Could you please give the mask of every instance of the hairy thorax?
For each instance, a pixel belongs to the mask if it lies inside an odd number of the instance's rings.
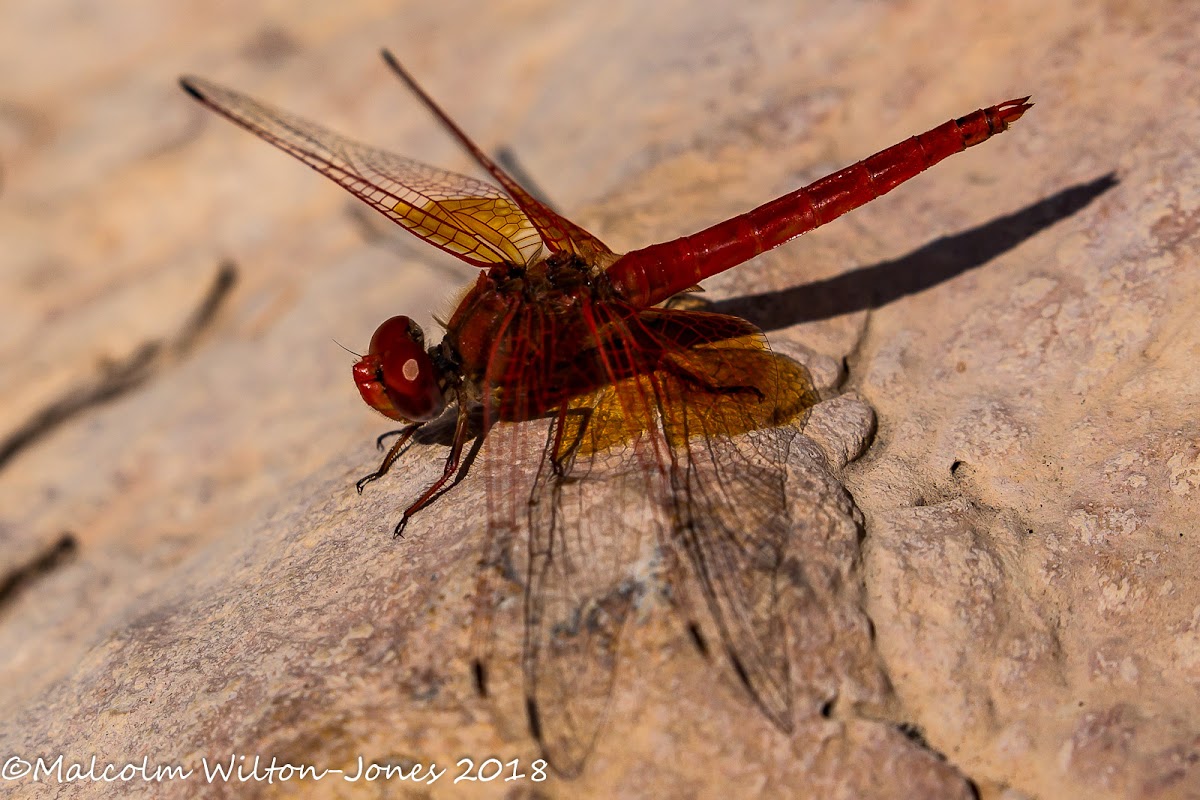
[[[442,355],[457,364],[462,381],[459,392],[466,399],[491,405],[500,420],[519,421],[541,416],[616,379],[654,369],[655,354],[635,349],[637,310],[615,298],[606,276],[575,256],[556,255],[528,267],[501,264],[480,275],[449,322],[441,348]],[[492,398],[483,397],[484,387],[489,387]]]

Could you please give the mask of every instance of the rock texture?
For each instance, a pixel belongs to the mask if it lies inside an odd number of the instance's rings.
[[[734,11],[725,3],[291,3],[285,10],[123,1],[98,6],[7,3],[0,42],[0,572],[0,758],[188,765],[239,756],[352,771],[365,761],[451,768],[437,783],[317,781],[7,782],[19,797],[196,796],[715,796],[1200,798],[1200,425],[1197,420],[1200,252],[1200,11],[1191,3],[775,3]],[[426,447],[359,498],[352,481],[375,465],[371,439],[386,428],[357,398],[341,344],[362,349],[379,320],[407,312],[431,329],[473,272],[363,213],[337,188],[197,107],[174,84],[185,71],[219,80],[365,140],[457,170],[466,159],[377,61],[389,45],[485,147],[509,146],[556,204],[619,251],[694,231],[973,108],[1032,92],[1037,105],[1010,133],[948,161],[879,202],[706,284],[716,308],[756,321],[779,350],[808,364],[827,400],[816,408],[790,463],[798,525],[787,594],[796,731],[784,736],[757,714],[727,667],[699,656],[665,603],[645,602],[627,634],[608,722],[581,777],[453,786],[458,758],[536,759],[520,706],[520,610],[495,619],[496,689],[482,702],[470,686],[468,617],[485,505],[482,482],[468,480],[397,542],[388,535],[400,508],[440,470],[440,451]]]

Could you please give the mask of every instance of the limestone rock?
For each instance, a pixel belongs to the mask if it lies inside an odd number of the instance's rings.
[[[336,187],[194,105],[174,84],[180,73],[201,74],[403,155],[462,171],[467,161],[373,55],[390,46],[484,147],[509,146],[557,206],[619,251],[693,232],[971,109],[1033,92],[1036,106],[1016,127],[846,218],[706,283],[708,300],[763,327],[776,350],[808,363],[823,394],[788,463],[797,529],[784,575],[795,730],[786,736],[760,716],[718,651],[702,658],[668,604],[647,599],[628,628],[606,725],[580,778],[474,784],[480,795],[1149,798],[1200,797],[1200,429],[1197,424],[1200,270],[1200,55],[1195,4],[930,4],[722,3],[289,4],[286,16],[267,9],[167,6],[127,0],[80,8],[8,3],[0,43],[0,408],[0,758],[190,765],[238,756],[352,771],[365,761],[452,769],[436,783],[319,781],[7,783],[13,797],[453,795],[457,759],[536,759],[521,707],[519,592],[492,626],[497,689],[483,702],[471,686],[469,615],[487,506],[483,481],[468,479],[395,542],[398,511],[441,471],[441,450],[421,447],[361,498],[352,485],[377,459],[370,441],[387,428],[359,402],[340,343],[361,350],[378,321],[406,312],[434,331],[474,272],[364,215]]]

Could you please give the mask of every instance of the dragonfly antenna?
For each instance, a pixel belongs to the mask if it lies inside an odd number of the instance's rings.
[[[343,345],[335,339],[331,340],[339,347],[352,355],[357,359],[361,360],[363,356],[355,351]]]

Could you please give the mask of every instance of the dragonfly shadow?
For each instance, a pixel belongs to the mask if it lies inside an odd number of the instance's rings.
[[[532,178],[531,173],[526,169],[514,150],[506,145],[500,145],[495,150],[494,157],[498,164],[511,175],[528,192],[541,202],[545,204],[553,210],[557,210],[540,184]]]
[[[714,303],[711,310],[744,318],[764,331],[771,331],[802,323],[826,319],[854,312],[875,309],[906,296],[920,292],[984,264],[1010,250],[1053,224],[1078,212],[1118,183],[1114,174],[1110,173],[1095,180],[1070,187],[1014,213],[952,236],[943,237],[897,259],[882,262],[831,278],[776,292],[742,296]]]

